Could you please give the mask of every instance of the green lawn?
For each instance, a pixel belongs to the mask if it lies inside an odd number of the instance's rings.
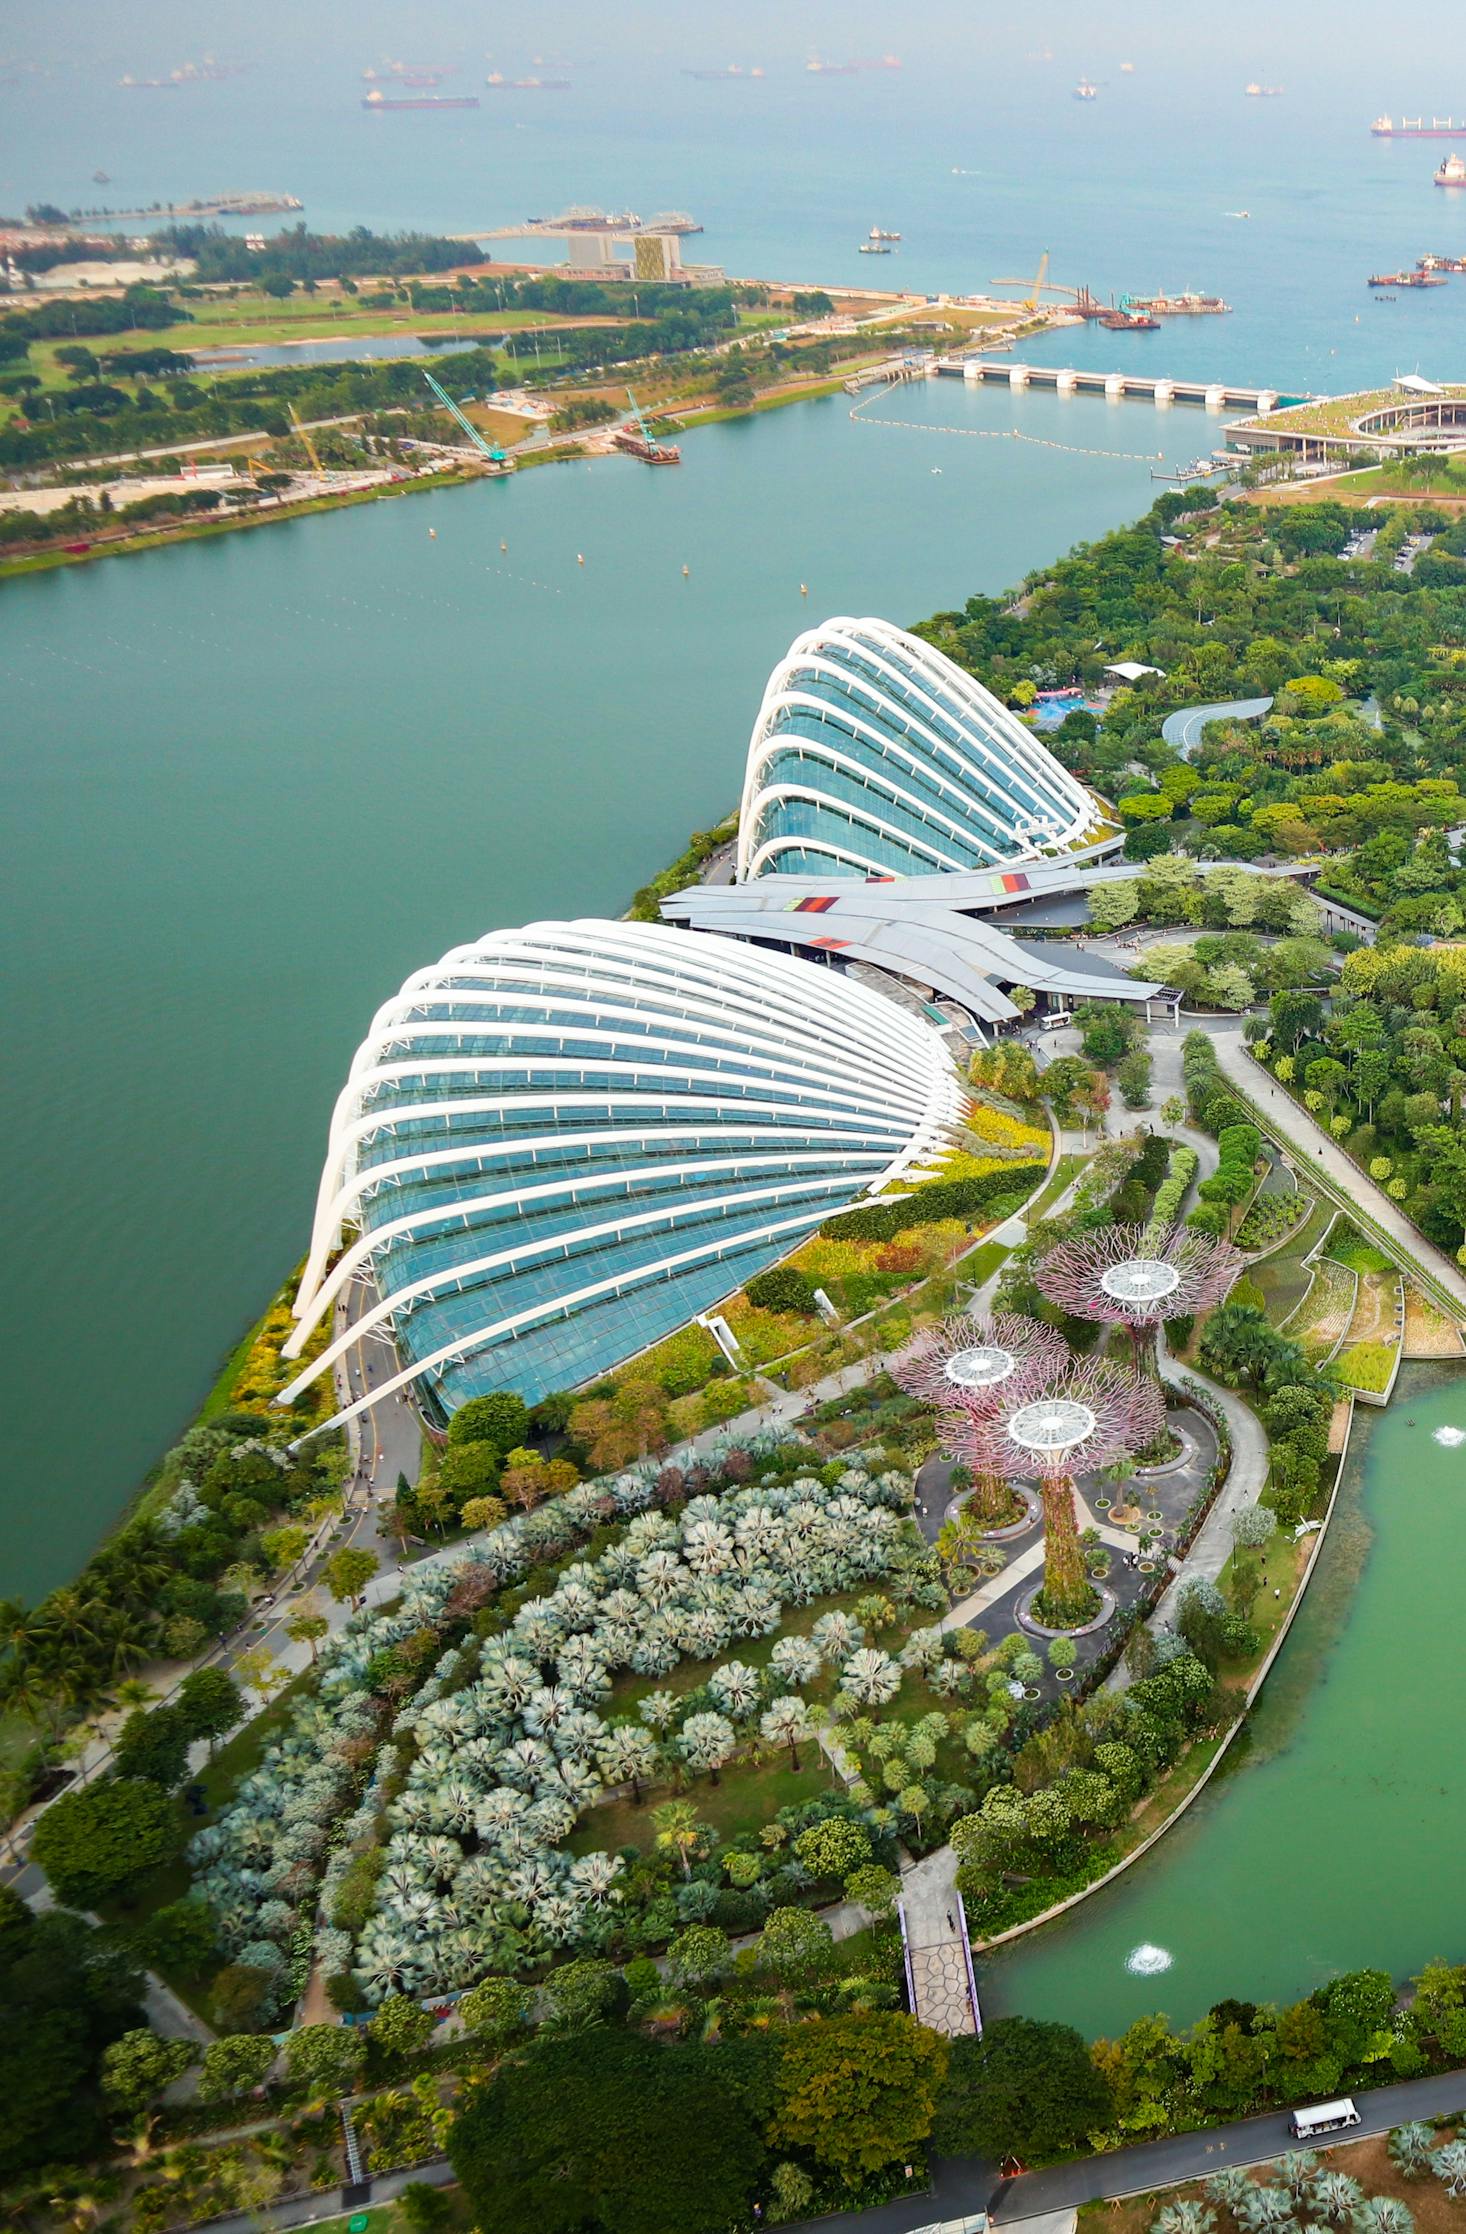
[[[640,1806],[627,1799],[609,1801],[586,1814],[566,1842],[567,1850],[577,1855],[599,1850],[613,1853],[627,1845],[650,1851],[655,1835],[650,1809],[674,1795],[692,1798],[699,1816],[724,1842],[746,1832],[756,1832],[782,1808],[818,1796],[836,1781],[834,1771],[812,1740],[800,1748],[800,1770],[791,1769],[786,1751],[766,1762],[738,1762],[723,1770],[718,1786],[702,1778],[684,1795],[676,1795],[671,1784],[648,1788]]]

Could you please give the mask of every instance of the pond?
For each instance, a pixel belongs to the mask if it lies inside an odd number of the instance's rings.
[[[1225,1769],[1151,1855],[1052,1928],[1013,1943],[981,1966],[983,2009],[1070,2021],[1090,2036],[1114,2034],[1150,2010],[1187,2024],[1223,1997],[1282,2002],[1299,1997],[1339,1970],[1374,1964],[1403,1979],[1436,1954],[1462,1959],[1461,1856],[1466,1844],[1466,1781],[1461,1776],[1459,1734],[1466,1711],[1466,1657],[1459,1646],[1459,1550],[1466,1497],[1466,1377],[1457,1367],[1407,1367],[1388,1412],[1360,1411],[1335,1514],[1310,1590],[1249,1727],[1235,1742]]]

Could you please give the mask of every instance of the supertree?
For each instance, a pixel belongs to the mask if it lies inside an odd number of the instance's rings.
[[[1081,1627],[1098,1609],[1099,1599],[1086,1574],[1078,1533],[1073,1491],[1074,1477],[1105,1466],[1154,1440],[1164,1425],[1164,1397],[1158,1380],[1097,1359],[1069,1360],[1037,1387],[1030,1385],[1017,1401],[982,1419],[966,1415],[947,1421],[946,1430],[976,1469],[1000,1475],[1036,1478],[1041,1488],[1045,1529],[1044,1584],[1034,1609],[1046,1627]]]
[[[1244,1259],[1228,1241],[1175,1226],[1116,1225],[1073,1236],[1048,1252],[1035,1269],[1036,1284],[1048,1299],[1077,1316],[1129,1329],[1136,1369],[1157,1377],[1156,1332],[1163,1320],[1192,1315],[1221,1301],[1241,1270]]]
[[[956,1315],[923,1332],[890,1370],[905,1392],[944,1411],[978,1418],[1020,1400],[1023,1389],[1042,1382],[1060,1367],[1067,1353],[1061,1334],[1043,1323],[1013,1312],[988,1316]],[[1002,1527],[1014,1518],[1020,1504],[1002,1477],[977,1471],[964,1511],[980,1530]]]

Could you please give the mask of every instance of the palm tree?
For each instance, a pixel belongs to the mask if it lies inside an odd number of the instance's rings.
[[[1308,2150],[1287,2152],[1279,2161],[1278,2169],[1283,2182],[1296,2206],[1302,2204],[1309,2192],[1318,2168],[1318,2159],[1315,2152]]]
[[[1391,2159],[1407,2177],[1417,2177],[1426,2170],[1435,2146],[1434,2128],[1419,2122],[1407,2122],[1393,2129],[1389,2134],[1388,2147]]]
[[[1398,2199],[1386,2196],[1369,2198],[1356,2215],[1354,2223],[1360,2234],[1414,2234],[1414,2219],[1409,2207]]]
[[[1447,2144],[1435,2152],[1431,2160],[1432,2170],[1446,2186],[1450,2197],[1459,2197],[1466,2189],[1466,2142],[1457,2140]]]
[[[1151,2234],[1209,2234],[1215,2223],[1215,2213],[1199,2200],[1179,2199],[1164,2208],[1152,2223]]]
[[[610,1784],[631,1783],[633,1804],[640,1805],[643,1784],[655,1775],[660,1752],[650,1732],[632,1723],[618,1723],[606,1730],[597,1748],[596,1759],[603,1775]]]
[[[1313,2210],[1330,2223],[1338,2225],[1350,2218],[1363,2202],[1363,2191],[1358,2182],[1348,2175],[1335,2169],[1320,2174],[1313,2184],[1311,2200]]]
[[[801,1768],[796,1744],[811,1733],[809,1711],[804,1701],[795,1694],[788,1694],[775,1699],[761,1717],[760,1732],[765,1742],[773,1746],[788,1744],[791,1769],[796,1772]]]
[[[1246,2195],[1240,2197],[1234,2207],[1234,2215],[1246,2234],[1290,2234],[1295,2224],[1293,2207],[1284,2189],[1270,2185],[1252,2185]]]
[[[683,1799],[671,1799],[652,1809],[650,1818],[655,1830],[655,1844],[660,1851],[675,1853],[681,1865],[685,1880],[691,1878],[690,1856],[697,1848],[702,1838],[702,1826],[693,1802]]]
[[[1253,2182],[1241,2167],[1224,2167],[1205,2181],[1205,2191],[1209,2199],[1235,2214],[1242,2199],[1252,2191]]]
[[[864,1706],[877,1707],[887,1704],[900,1687],[901,1672],[895,1660],[879,1648],[869,1647],[855,1652],[845,1663],[842,1672],[842,1687],[849,1696]]]
[[[737,1750],[737,1735],[731,1722],[724,1715],[708,1712],[690,1716],[683,1725],[675,1741],[676,1748],[694,1772],[706,1770],[714,1787],[720,1783],[721,1770]]]

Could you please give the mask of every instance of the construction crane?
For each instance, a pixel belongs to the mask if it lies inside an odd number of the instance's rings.
[[[467,436],[474,447],[493,467],[502,469],[507,462],[503,449],[489,443],[429,371],[424,366],[422,375],[437,399]]]
[[[324,477],[324,470],[315,445],[310,434],[300,419],[293,404],[288,402],[287,407],[291,421],[309,457],[314,470],[318,477]]]
[[[1076,297],[1080,290],[1047,281],[1047,275],[1050,259],[1049,252],[1045,250],[1036,276],[1033,280],[1017,277],[995,279],[989,284],[1004,287],[1023,287],[1029,290],[1022,307],[1030,311],[1038,309],[1041,295],[1046,293]]]
[[[632,391],[628,388],[626,392],[636,432],[626,425],[618,429],[611,438],[617,447],[653,465],[680,464],[681,453],[676,445],[659,441],[653,434]]]

